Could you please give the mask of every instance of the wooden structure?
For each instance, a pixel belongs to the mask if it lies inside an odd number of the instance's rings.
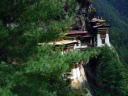
[[[78,42],[78,44],[75,44],[74,49],[81,49],[86,48],[92,44],[91,41],[91,40],[93,36],[90,34],[89,35],[87,31],[71,31],[67,33],[66,36],[69,37],[75,37],[75,38]]]

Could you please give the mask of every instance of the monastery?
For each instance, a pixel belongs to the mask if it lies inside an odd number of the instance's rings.
[[[71,50],[82,50],[88,48],[94,48],[101,47],[106,45],[110,47],[111,47],[111,44],[109,38],[109,29],[110,25],[107,24],[106,20],[103,19],[96,16],[96,11],[94,7],[92,5],[90,1],[91,0],[75,0],[78,2],[78,5],[76,9],[76,16],[74,18],[74,24],[69,27],[70,28],[65,28],[66,33],[65,34],[63,39],[59,41],[53,42],[48,43],[48,44],[53,45],[55,45],[56,48],[61,48],[62,55],[66,52],[70,51]],[[68,76],[66,72],[62,77],[71,79],[71,87],[76,89],[82,86],[80,85],[86,82],[88,82],[87,81],[83,67],[84,62],[80,64],[76,63]],[[84,1],[84,2],[85,5],[81,4]],[[90,94],[89,96],[91,96]],[[66,14],[66,11],[65,12]]]
[[[58,41],[50,43],[48,44],[55,44],[55,46],[64,46],[62,50],[62,54],[63,53],[67,51],[77,49],[79,50],[92,47],[101,47],[105,45],[109,46],[109,47],[111,46],[109,38],[109,27],[110,27],[103,18],[96,17],[96,11],[94,7],[92,5],[90,1],[91,0],[83,0],[85,4],[86,6],[80,4],[80,1],[82,1],[82,0],[78,0],[78,5],[76,9],[76,15],[74,19],[75,23],[68,28],[65,28],[65,30],[66,32],[64,37],[63,40]]]

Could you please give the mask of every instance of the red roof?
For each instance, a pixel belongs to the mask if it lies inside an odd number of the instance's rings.
[[[92,35],[88,34],[87,34],[82,37],[86,38],[93,37]]]
[[[74,35],[72,36],[76,35],[74,36],[79,35],[86,35],[88,33],[85,31],[71,31],[67,33],[66,36],[71,36]]]

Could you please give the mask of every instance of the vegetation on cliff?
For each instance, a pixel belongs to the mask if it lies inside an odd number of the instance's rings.
[[[69,72],[74,65],[74,62],[77,61],[84,60],[84,62],[88,62],[87,61],[90,57],[94,57],[99,53],[94,49],[89,49],[85,51],[81,52],[77,51],[72,51],[63,55],[62,55],[60,51],[58,51],[54,52],[52,46],[45,45],[39,47],[37,52],[34,57],[30,57],[27,62],[26,62],[21,65],[16,65],[8,64],[5,62],[1,62],[0,71],[0,76],[1,74],[0,81],[0,87],[1,85],[0,91],[0,95],[3,96],[36,96],[34,95],[39,96],[66,96],[70,95],[70,94],[74,96],[76,94],[80,94],[82,93],[77,93],[71,90],[69,86],[70,84],[63,81],[61,76],[62,76],[63,73],[69,70]]]
[[[95,70],[97,71],[95,71],[96,79],[96,85],[92,85],[93,90],[94,92],[94,96],[102,96],[104,93],[104,96],[116,96],[118,93],[118,96],[127,96],[128,92],[128,76],[127,74],[128,72],[125,67],[120,61],[118,56],[116,52],[112,50],[106,47],[107,48],[103,47],[105,48],[101,48],[101,51],[97,59],[97,66]]]
[[[109,91],[109,84],[113,85],[111,90],[113,95],[115,90],[121,94],[120,96],[126,96],[126,84],[125,80],[126,76],[125,69],[123,65],[113,53],[109,52],[109,50],[105,48],[99,49],[89,49],[85,50],[81,53],[77,51],[71,51],[63,55],[60,54],[60,50],[56,51],[52,51],[54,46],[49,46],[44,44],[43,46],[37,46],[37,42],[45,42],[57,40],[58,38],[60,39],[64,32],[64,28],[72,24],[73,21],[75,2],[74,0],[67,0],[69,6],[68,15],[66,18],[63,9],[63,3],[59,0],[10,0],[12,1],[7,0],[3,0],[0,4],[0,25],[1,29],[0,30],[0,96],[69,96],[74,96],[74,92],[71,91],[68,87],[69,83],[63,82],[61,76],[63,73],[71,68],[74,61],[84,60],[86,62],[90,58],[98,57],[100,53],[101,55],[97,75],[98,78],[101,82],[101,88],[104,90],[97,90],[95,95],[100,96],[99,93],[105,92],[107,93]],[[105,69],[102,71],[106,73],[101,74],[102,69]],[[114,80],[111,83],[110,79]],[[111,78],[110,72],[113,76]],[[106,87],[108,90],[105,90]],[[101,79],[105,79],[102,81]],[[119,90],[115,89],[118,88]]]

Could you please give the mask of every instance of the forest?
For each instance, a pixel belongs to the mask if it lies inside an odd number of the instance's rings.
[[[127,35],[125,35],[126,27],[126,23],[119,18],[117,22],[119,24],[125,24],[120,26],[125,33],[121,34],[120,28],[116,28],[119,26],[114,25],[116,21],[112,21],[113,26],[111,30],[112,43],[118,52],[120,57],[118,57],[116,52],[110,49],[106,46],[102,48],[89,48],[81,52],[75,51],[70,52],[63,55],[59,54],[61,50],[53,51],[54,45],[53,46],[46,44],[48,42],[58,40],[63,38],[65,32],[64,31],[65,28],[71,26],[74,22],[73,18],[75,17],[74,10],[76,6],[76,0],[67,0],[68,6],[69,6],[67,14],[69,15],[65,17],[63,6],[64,6],[63,0],[7,0],[3,0],[0,4],[0,96],[77,96],[82,95],[80,96],[85,96],[86,91],[80,90],[73,90],[69,88],[69,82],[64,82],[61,75],[65,72],[73,67],[73,62],[82,60],[85,62],[91,58],[96,58],[98,63],[96,69],[95,80],[99,85],[94,84],[90,80],[90,86],[92,90],[92,94],[95,96],[102,96],[102,94],[107,94],[104,96],[118,96],[127,96],[128,92],[128,79],[127,70],[125,64],[127,62],[127,46],[125,46],[127,42]],[[41,42],[45,44],[40,46],[37,44]],[[95,4],[97,0],[93,0]],[[102,11],[100,12],[97,14],[102,14]],[[97,11],[100,10],[97,6]],[[103,5],[99,7],[105,7]],[[116,14],[115,12],[111,14]],[[124,16],[120,18],[125,18]]]

